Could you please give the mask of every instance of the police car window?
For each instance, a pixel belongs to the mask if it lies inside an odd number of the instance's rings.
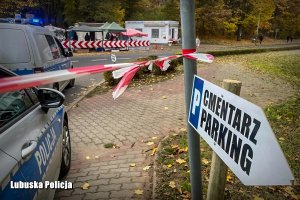
[[[21,114],[32,106],[33,106],[33,104],[31,100],[24,90],[20,90],[20,91],[9,92],[0,94],[0,127],[1,127]]]
[[[30,62],[30,52],[28,46],[27,40],[23,31],[24,30],[14,29],[9,29],[1,28],[0,31],[0,63],[6,64],[17,63],[26,63]]]
[[[39,101],[34,88],[30,88],[32,89],[28,89],[26,90],[28,95],[29,95],[34,104],[39,103]]]
[[[50,47],[53,58],[56,59],[60,57],[59,54],[59,50],[52,36],[48,35],[45,35],[45,36]]]
[[[63,46],[62,46],[60,42],[56,37],[55,40],[59,48],[59,49],[61,56],[64,56],[65,55]]]
[[[39,50],[40,50],[43,62],[46,62],[59,58],[59,55],[58,48],[54,41],[52,36],[46,35],[36,35],[37,43]]]

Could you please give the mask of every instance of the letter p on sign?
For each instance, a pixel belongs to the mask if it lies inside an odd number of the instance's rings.
[[[196,107],[200,106],[200,95],[201,95],[199,90],[195,88],[194,91],[194,96],[192,104],[192,114],[195,115],[196,109]]]
[[[203,91],[204,83],[201,79],[197,78],[194,78],[194,84],[192,89],[192,93],[190,105],[189,116],[189,121],[194,127],[196,129],[198,128],[198,124],[200,112],[202,95]]]

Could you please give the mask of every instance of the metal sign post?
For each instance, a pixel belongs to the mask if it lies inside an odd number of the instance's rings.
[[[198,200],[202,200],[202,185],[201,168],[200,145],[200,139],[199,135],[192,127],[189,123],[187,123],[188,141],[189,150],[190,172],[191,185],[192,199]],[[196,51],[196,47],[195,40],[196,40],[195,33],[195,18],[194,14],[195,10],[195,5],[193,0],[180,0],[181,28],[182,26],[182,46],[183,52],[191,52]],[[186,110],[189,114],[189,108],[193,83],[194,74],[197,74],[197,70],[196,61],[185,58],[183,58],[184,70],[185,97],[186,105]]]

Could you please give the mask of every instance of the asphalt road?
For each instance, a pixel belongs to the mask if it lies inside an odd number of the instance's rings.
[[[65,105],[68,105],[81,96],[94,85],[99,83],[103,78],[102,73],[98,74],[81,77],[75,80],[75,84],[74,88],[66,89],[62,92],[66,95]],[[111,58],[111,54],[96,54],[98,55],[86,56],[75,56],[71,58],[74,67],[81,67],[102,64],[112,64]],[[119,63],[132,62],[138,58],[145,57],[149,56],[149,52],[133,52],[135,53],[128,52],[124,53],[120,52],[115,52],[117,53],[112,53],[116,55],[117,59],[116,63]],[[159,57],[163,57],[171,55],[171,53],[169,52],[159,52],[155,54]]]

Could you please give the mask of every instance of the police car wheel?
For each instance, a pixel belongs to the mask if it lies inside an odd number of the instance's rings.
[[[61,165],[60,178],[64,177],[68,172],[70,168],[71,162],[71,143],[69,130],[67,121],[65,120],[64,119],[63,130],[63,136],[62,153],[62,160]]]
[[[68,86],[66,87],[70,88],[74,87],[75,83],[75,79],[71,79],[69,82]]]

